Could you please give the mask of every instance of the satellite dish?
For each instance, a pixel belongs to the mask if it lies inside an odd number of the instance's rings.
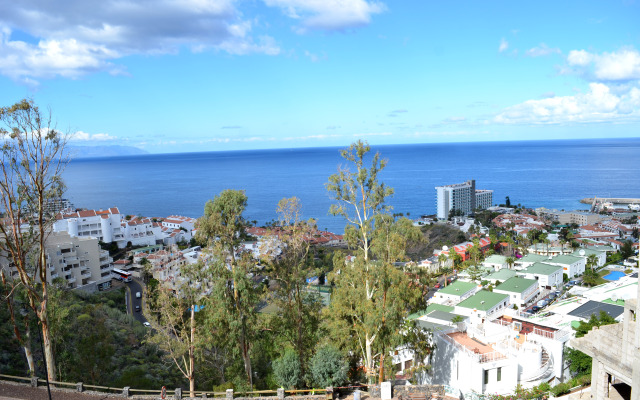
[[[444,251],[448,251],[449,250],[448,245],[447,247],[446,245],[442,247],[443,252]]]
[[[617,302],[618,298],[619,297],[615,294],[614,293],[611,297],[611,299],[613,302]]]
[[[552,254],[551,256],[550,254],[548,257],[549,260],[552,260],[553,258]]]
[[[584,256],[586,254],[584,249],[582,249],[579,251],[579,255],[581,256]]]

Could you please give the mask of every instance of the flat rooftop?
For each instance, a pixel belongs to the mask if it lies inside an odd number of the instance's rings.
[[[454,340],[459,344],[463,346],[472,352],[478,354],[486,354],[491,353],[495,351],[490,345],[485,344],[474,338],[470,338],[466,333],[460,332],[455,332],[447,334],[447,335]]]

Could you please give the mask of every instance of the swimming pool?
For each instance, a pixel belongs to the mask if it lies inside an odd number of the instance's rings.
[[[624,272],[618,271],[612,271],[607,275],[603,277],[603,279],[611,281],[616,281],[620,279],[622,277],[626,275]]]

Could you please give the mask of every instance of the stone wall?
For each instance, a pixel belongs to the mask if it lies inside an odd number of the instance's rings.
[[[392,388],[392,397],[396,398],[403,397],[408,394],[424,394],[429,398],[434,393],[444,397],[445,391],[444,386],[440,385],[393,385]],[[369,394],[371,398],[381,398],[381,391],[379,385],[369,387]]]

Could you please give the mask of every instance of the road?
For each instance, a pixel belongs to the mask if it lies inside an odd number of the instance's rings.
[[[141,311],[136,311],[136,306],[139,306],[142,311],[143,290],[143,286],[141,282],[137,279],[133,278],[131,282],[125,284],[126,289],[127,303],[127,313],[133,315],[135,319],[142,323],[147,321]],[[142,298],[137,298],[135,294],[140,291]]]

